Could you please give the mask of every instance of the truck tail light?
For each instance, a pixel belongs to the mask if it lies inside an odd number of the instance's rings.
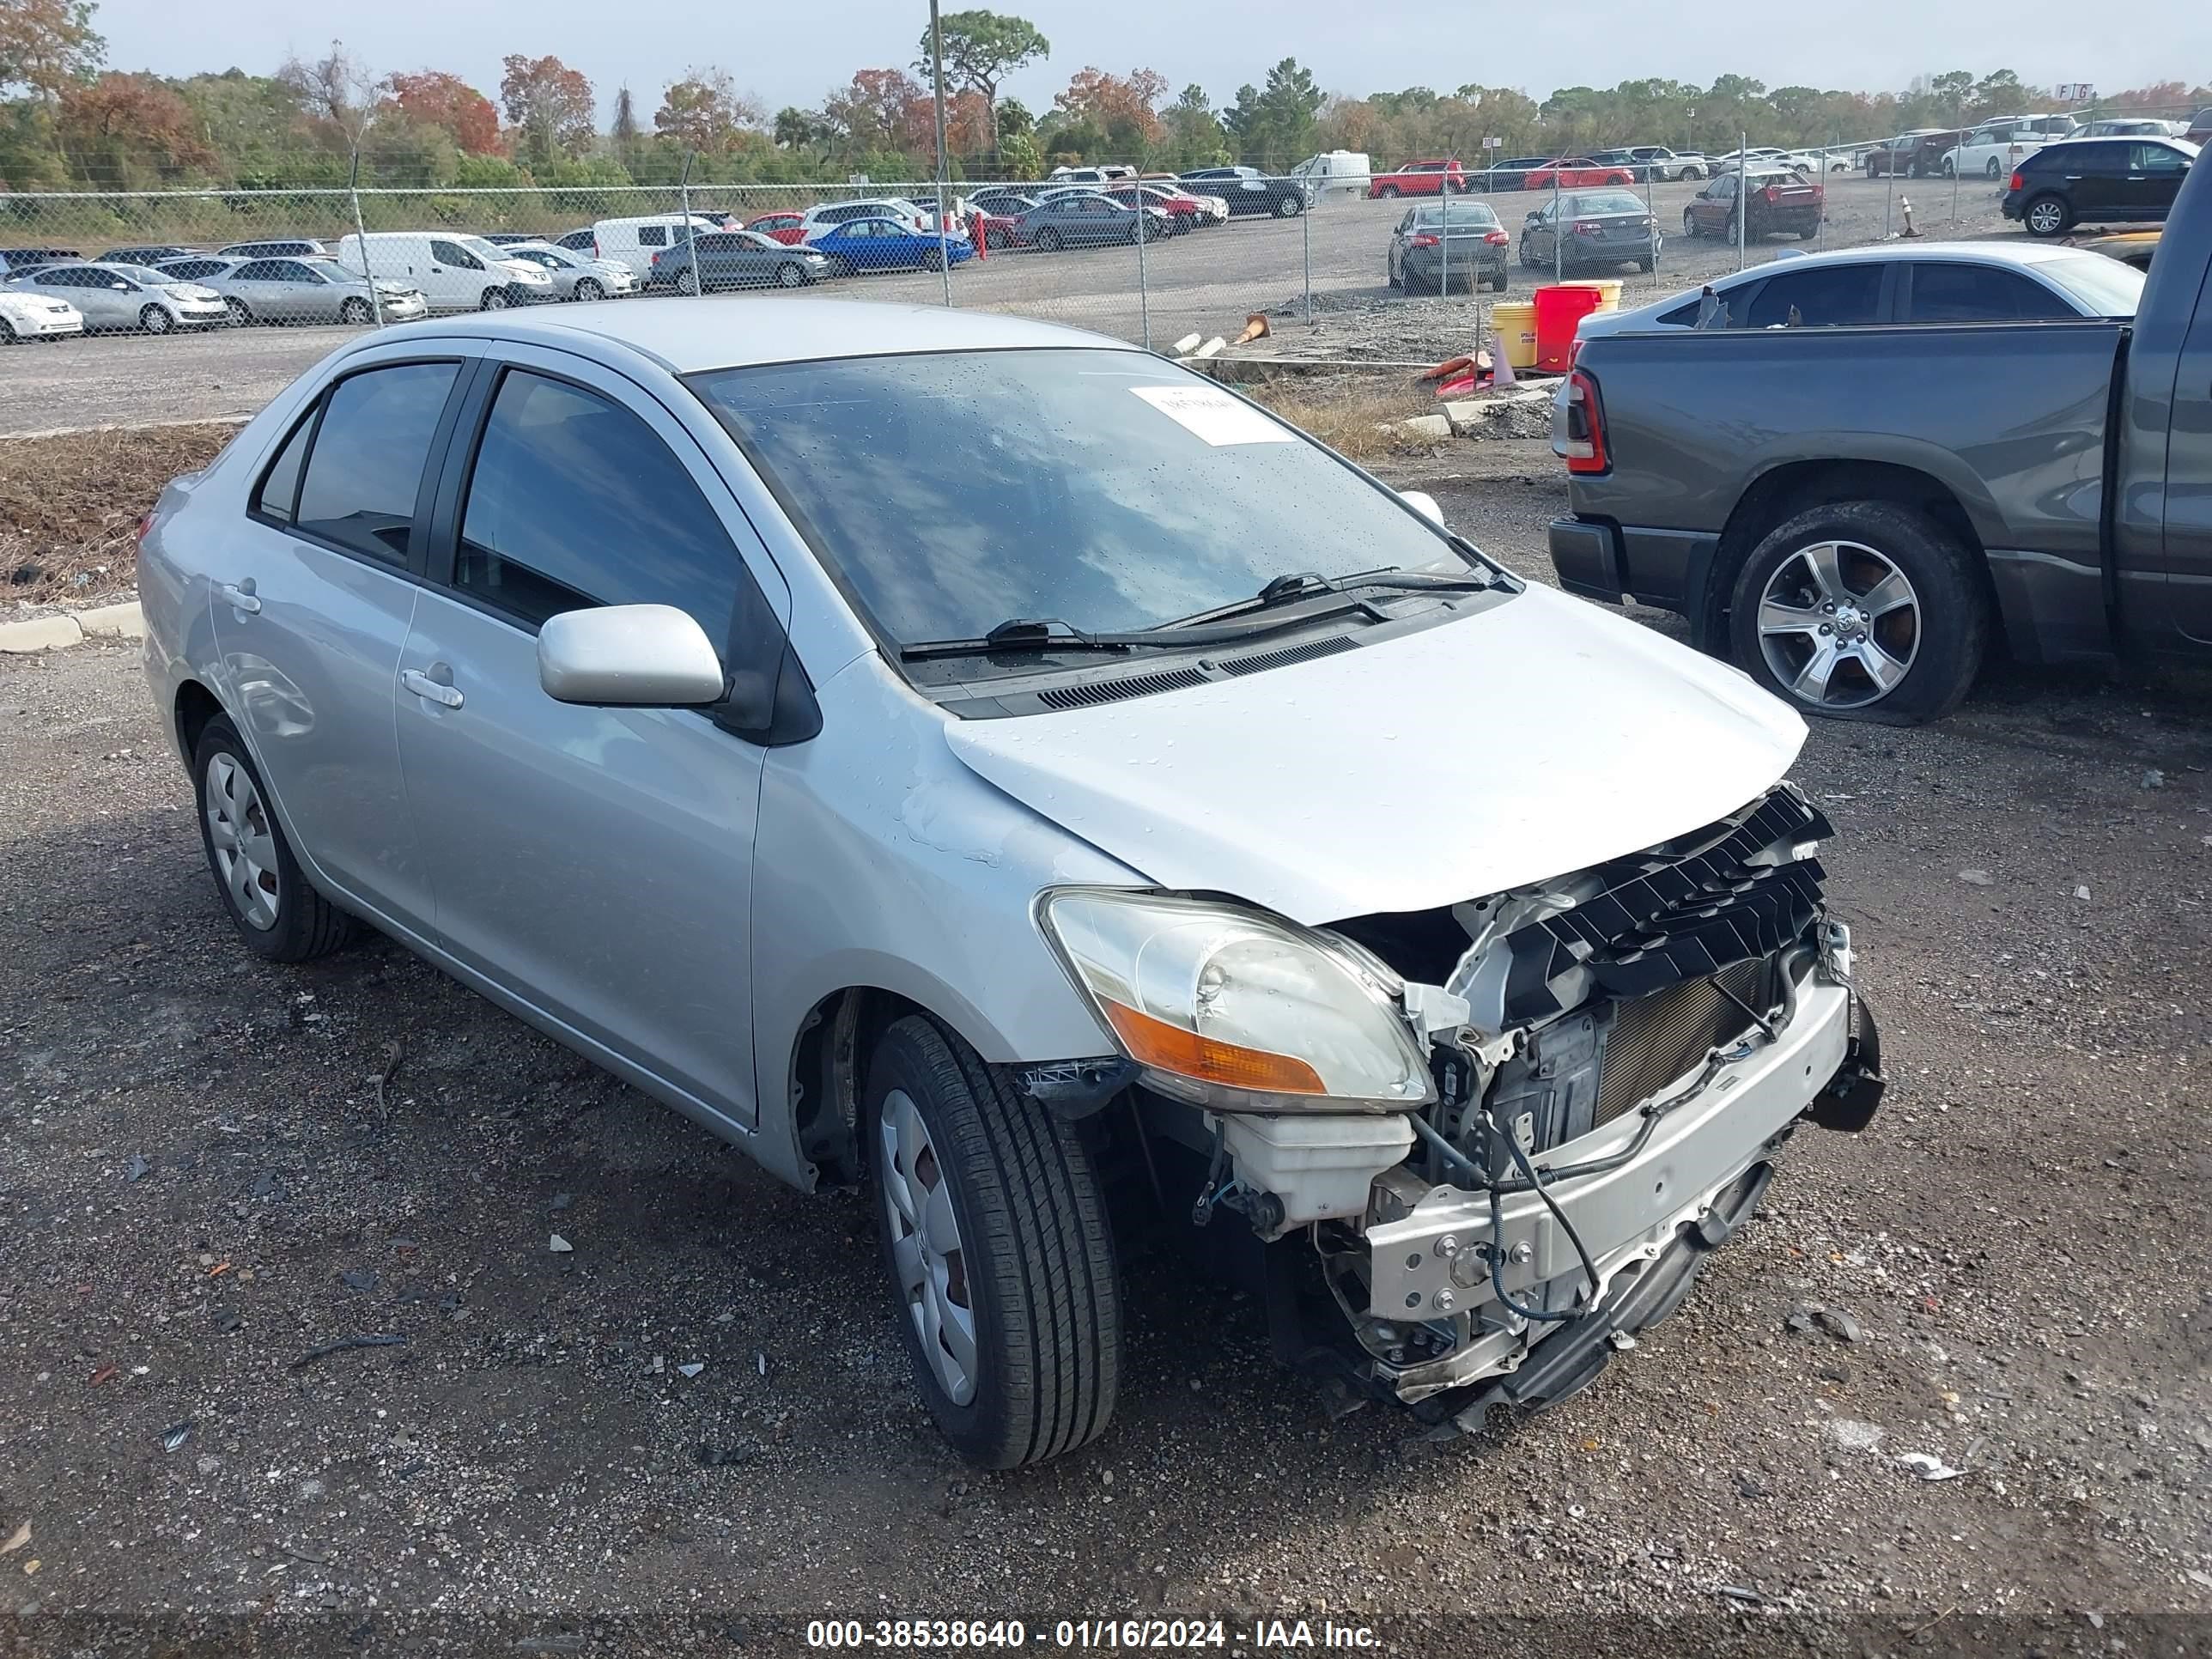
[[[1565,460],[1570,474],[1601,474],[1609,470],[1601,405],[1595,384],[1589,375],[1577,368],[1569,373],[1554,398],[1552,448]]]
[[[2008,183],[2008,190],[2014,192],[2021,191],[2024,188],[2022,173],[2015,169],[2010,174]]]

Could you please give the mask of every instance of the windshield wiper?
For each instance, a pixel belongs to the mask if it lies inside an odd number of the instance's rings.
[[[1159,630],[1188,635],[1206,625],[1270,610],[1324,593],[1347,594],[1362,588],[1385,587],[1413,591],[1486,592],[1498,584],[1495,578],[1479,571],[1459,575],[1385,567],[1331,579],[1312,572],[1289,573],[1274,577],[1263,585],[1253,597],[1158,625]]]
[[[1229,611],[1137,631],[1097,631],[1079,629],[1057,618],[1014,618],[1000,623],[981,638],[919,641],[899,647],[899,659],[908,661],[971,656],[1015,655],[1044,656],[1068,653],[1178,650],[1210,644],[1239,641],[1279,628],[1298,626],[1345,614],[1360,613],[1378,623],[1387,618],[1363,599],[1337,594],[1333,586],[1285,591],[1271,605],[1286,605],[1291,599],[1331,600],[1296,614],[1213,623],[1215,615],[1235,616],[1255,608],[1255,602],[1245,601]],[[1449,585],[1459,586],[1455,579],[1442,579]]]

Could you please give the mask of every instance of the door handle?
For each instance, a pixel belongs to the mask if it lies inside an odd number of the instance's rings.
[[[218,590],[228,604],[238,611],[249,615],[258,614],[262,608],[261,601],[255,596],[253,579],[248,578],[240,584],[221,584]]]
[[[402,687],[416,696],[449,708],[459,708],[464,703],[464,696],[455,686],[433,678],[431,675],[418,670],[404,670],[400,677]]]

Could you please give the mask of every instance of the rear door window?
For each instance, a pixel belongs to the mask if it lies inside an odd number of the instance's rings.
[[[406,565],[416,501],[436,430],[459,371],[455,363],[401,364],[350,375],[332,388],[307,464],[299,495],[295,527],[353,553],[390,565]]]
[[[1914,323],[1932,324],[2075,318],[2079,313],[2061,298],[2015,271],[1985,265],[1931,263],[1915,264],[1911,273],[1910,318]]]
[[[260,482],[250,507],[252,510],[264,516],[288,525],[293,520],[301,467],[313,433],[316,410],[313,405],[302,416]]]
[[[1756,328],[1790,325],[1793,307],[1796,313],[1796,326],[1834,326],[1873,324],[1879,319],[1883,265],[1871,261],[1793,272],[1768,278],[1752,303],[1741,325]]]
[[[2189,165],[2188,160],[2178,150],[2160,144],[2137,144],[2131,147],[2130,171],[2145,173],[2155,177],[2177,176],[2185,172]]]
[[[656,225],[649,225],[638,228],[638,240],[640,246],[661,247],[667,246],[667,234],[665,227]]]

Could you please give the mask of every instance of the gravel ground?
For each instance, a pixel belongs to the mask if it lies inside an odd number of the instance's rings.
[[[202,865],[188,796],[130,653],[94,647],[0,667],[0,1650],[50,1652],[799,1650],[809,1618],[1021,1618],[1041,1646],[1060,1617],[1219,1616],[1227,1650],[1256,1651],[1255,1619],[1331,1616],[1401,1654],[2191,1652],[2212,1628],[2212,1297],[2202,1200],[2212,1163],[2207,928],[2212,811],[2203,710],[2174,694],[1999,675],[1935,730],[1816,729],[1795,775],[1837,821],[1831,896],[1856,933],[1894,1086],[1869,1133],[1798,1137],[1762,1210],[1674,1317],[1566,1406],[1474,1440],[1425,1445],[1404,1415],[1374,1408],[1334,1425],[1268,1354],[1254,1306],[1157,1260],[1133,1270],[1131,1354],[1115,1425],[1097,1446],[1040,1471],[979,1477],[942,1449],[910,1390],[864,1206],[852,1194],[805,1198],[387,944],[368,944],[305,969],[266,966],[234,945]],[[1459,529],[1542,578],[1541,528],[1564,495],[1538,447],[1492,445],[1431,483]],[[1911,1453],[1963,1472],[1931,1482],[1896,1460]],[[1850,1338],[1789,1321],[1815,1304]],[[305,1358],[356,1335],[404,1340]]]
[[[951,285],[957,302],[1097,330],[1164,346],[1191,331],[1234,337],[1251,311],[1268,312],[1284,347],[1322,354],[1430,358],[1462,349],[1477,307],[1493,297],[1395,298],[1385,283],[1386,246],[1407,203],[1331,198],[1312,215],[1285,221],[1243,220],[1147,247],[1140,301],[1137,250],[1126,247],[996,254],[955,270]],[[109,424],[133,425],[251,415],[295,376],[359,331],[336,326],[215,331],[208,334],[89,338],[10,351],[0,437]],[[1622,271],[1629,304],[1737,269],[1734,246],[1680,236],[1681,207],[1700,186],[1682,183],[1653,186],[1654,211],[1668,236],[1656,276]],[[1994,191],[1980,180],[1960,185],[1954,219],[1949,183],[1899,181],[1896,193],[1915,202],[1920,228],[1932,235],[2022,234],[2001,220]],[[1836,174],[1828,184],[1827,247],[1875,242],[1903,222],[1888,182]],[[942,278],[921,274],[871,276],[826,290],[864,299],[941,303]],[[1506,192],[1490,198],[1510,231],[1547,198],[1540,192]],[[1778,238],[1749,246],[1753,261],[1814,246]],[[774,305],[783,296],[773,292],[720,295],[717,304]],[[1549,273],[1510,270],[1515,297]],[[1303,317],[1308,270],[1315,301],[1312,325]]]

